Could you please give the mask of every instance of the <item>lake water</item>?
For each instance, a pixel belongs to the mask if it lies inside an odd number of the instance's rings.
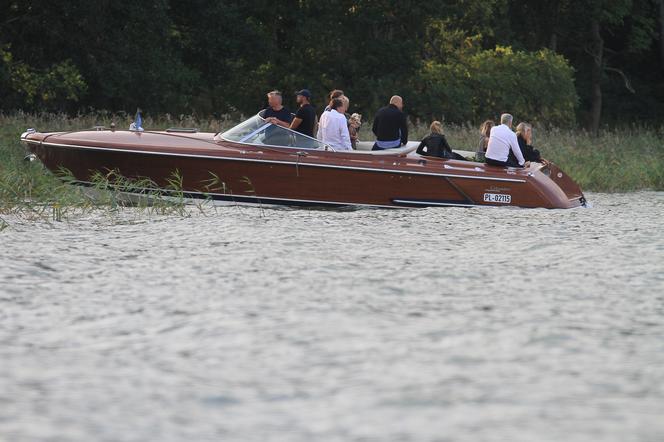
[[[229,207],[187,217],[151,216],[128,210],[112,218],[102,213],[73,218],[66,222],[29,224],[15,219],[0,235],[0,440],[5,441],[541,441],[664,441],[664,193],[645,192],[615,195],[589,194],[592,209],[548,210],[438,208],[434,209],[327,211]]]

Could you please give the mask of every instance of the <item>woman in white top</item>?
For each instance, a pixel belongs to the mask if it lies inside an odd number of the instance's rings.
[[[351,141],[346,118],[344,114],[344,100],[337,98],[332,100],[331,106],[331,110],[323,113],[319,122],[319,126],[317,134],[317,138],[326,144],[337,150],[352,150]]]

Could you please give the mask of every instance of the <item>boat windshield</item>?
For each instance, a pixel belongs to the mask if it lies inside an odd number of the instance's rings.
[[[312,149],[321,149],[325,147],[324,143],[310,137],[294,131],[268,122],[258,115],[257,115],[221,134],[222,138],[229,141],[257,145],[279,146],[288,147]]]

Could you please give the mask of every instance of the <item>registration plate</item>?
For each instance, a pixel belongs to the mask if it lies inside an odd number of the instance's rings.
[[[484,202],[496,203],[509,204],[511,203],[511,195],[506,194],[484,193]]]

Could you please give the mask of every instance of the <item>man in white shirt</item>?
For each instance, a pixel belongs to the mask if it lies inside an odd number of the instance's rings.
[[[490,132],[489,140],[485,156],[485,160],[486,164],[490,165],[508,167],[524,167],[526,164],[519,146],[516,134],[511,129],[513,119],[512,115],[506,113],[501,115],[501,124],[492,128]]]
[[[317,138],[324,143],[330,146],[336,150],[352,150],[350,136],[346,118],[344,114],[344,100],[337,98],[332,100],[331,105],[331,110],[322,114],[319,122],[319,126],[317,134]]]

